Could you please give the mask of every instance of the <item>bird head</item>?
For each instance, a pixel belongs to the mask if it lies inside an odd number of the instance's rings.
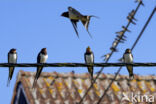
[[[43,53],[47,54],[47,49],[46,48],[42,48],[41,51],[41,53]]]
[[[86,50],[87,53],[90,53],[91,52],[91,48],[88,46]]]
[[[125,53],[131,53],[131,51],[128,47],[128,49],[126,49]]]
[[[16,53],[16,49],[14,48],[13,47],[10,51],[10,53]]]
[[[72,11],[73,9],[70,5],[68,8],[68,11]]]

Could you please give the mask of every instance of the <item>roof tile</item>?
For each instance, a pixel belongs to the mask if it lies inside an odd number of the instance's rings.
[[[69,73],[60,73],[54,72],[50,73],[46,72],[43,72],[37,82],[35,89],[32,89],[32,86],[34,79],[35,72],[28,72],[20,71],[18,74],[16,83],[15,88],[16,89],[18,84],[21,82],[23,86],[25,92],[28,99],[31,104],[75,104],[80,101],[80,100],[84,95],[87,89],[90,87],[91,83],[90,76],[87,72],[87,74],[78,74],[73,72]],[[156,96],[156,76],[141,76],[135,75],[135,79],[133,80],[129,80],[128,77],[129,76],[119,75],[115,81],[112,84],[106,95],[102,100],[102,104],[118,104],[120,103],[124,93],[129,96],[132,92],[135,94],[146,94],[151,95],[151,94]],[[98,79],[96,81],[86,97],[83,102],[85,104],[96,104],[101,96],[102,96],[105,90],[114,77],[114,75],[108,74],[104,74],[102,73]],[[18,90],[14,90],[14,95],[12,99],[13,100],[14,100],[17,93],[15,92]],[[128,104],[128,102],[126,101],[122,101],[122,104]],[[96,77],[96,75],[93,76]]]

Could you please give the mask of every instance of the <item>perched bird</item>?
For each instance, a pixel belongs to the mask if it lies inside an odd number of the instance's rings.
[[[42,48],[37,57],[37,63],[40,63],[38,64],[42,63],[46,63],[46,61],[48,58],[47,49],[46,48]],[[38,65],[37,70],[34,81],[33,85],[33,89],[34,88],[37,81],[42,71],[43,67],[44,66],[39,66]]]
[[[110,50],[114,52],[118,52],[118,49],[114,48],[116,47],[111,47]]]
[[[85,60],[86,64],[92,64],[90,65],[94,64],[94,55],[89,46],[88,46],[84,55]],[[91,80],[93,81],[93,66],[89,66],[88,68],[88,72],[89,72],[91,76]]]
[[[9,51],[8,56],[8,63],[13,64],[17,63],[17,56],[16,49],[13,48]],[[9,85],[10,81],[12,78],[14,70],[15,67],[9,67],[9,73],[7,87]]]
[[[125,63],[133,63],[133,56],[130,49],[126,49],[125,54],[124,52],[123,58]],[[132,65],[128,65],[126,66],[129,73],[129,78],[131,79],[135,78],[133,76],[133,66]]]
[[[125,31],[121,30],[123,31],[116,32],[117,36],[118,37],[122,37],[127,38],[124,34]]]
[[[83,15],[75,9],[71,7],[68,7],[68,11],[61,14],[61,16],[66,17],[70,19],[76,33],[79,39],[79,35],[77,29],[77,22],[79,22],[79,19],[81,21],[87,31],[91,38],[92,38],[91,34],[90,33],[88,30],[89,25],[91,17],[96,17],[97,19],[97,17],[92,15],[88,16],[89,15]]]
[[[123,30],[128,32],[132,32],[129,30],[127,30],[129,29],[124,26],[122,26]]]
[[[117,38],[116,38],[115,37],[115,41],[117,41],[119,43],[125,43],[123,42],[127,40],[122,38],[121,39]]]
[[[142,0],[135,0],[135,2],[137,2],[141,3],[142,6],[144,6],[144,2],[143,4]]]
[[[132,20],[133,19],[129,16],[127,16],[128,23],[129,22],[130,22],[135,25],[137,24]]]
[[[135,10],[132,10],[129,14],[128,17],[133,20],[138,21],[136,20],[138,19],[134,18],[135,12]]]
[[[107,61],[111,54],[112,53],[109,53],[101,57],[105,57],[104,61]]]
[[[112,47],[116,47],[118,43],[119,42],[115,40],[112,44]]]

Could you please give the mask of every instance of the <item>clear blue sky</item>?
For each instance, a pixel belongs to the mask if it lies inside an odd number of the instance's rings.
[[[126,17],[131,10],[136,8],[137,4],[132,0],[33,0],[35,1],[27,0],[13,0],[15,1],[8,0],[4,1],[0,0],[0,42],[0,63],[7,62],[7,55],[8,51],[12,48],[16,48],[18,53],[18,63],[32,63],[36,62],[37,55],[41,48],[45,47],[47,48],[49,57],[47,62],[51,63],[56,62],[84,62],[84,53],[87,46],[90,46],[94,53],[95,58],[95,62],[102,62],[101,56],[111,51],[109,49],[115,37],[115,32],[121,30],[121,26],[127,24]],[[133,52],[134,60],[136,62],[156,62],[156,50],[155,46],[156,32],[156,14],[150,23],[136,47]],[[152,10],[156,4],[156,0],[144,0],[145,6],[140,8],[136,15],[137,20],[137,25],[130,25],[129,29],[133,32],[127,34],[126,32],[127,40],[124,44],[120,44],[118,48],[119,52],[114,54],[109,62],[116,62],[122,55],[125,49],[131,47],[142,28],[145,22],[149,16]],[[78,23],[78,28],[80,39],[78,39],[72,26],[69,20],[60,16],[62,12],[67,11],[67,6],[71,6],[79,11],[83,14],[95,15],[101,18],[100,19],[92,18],[89,29],[92,35],[93,35],[93,39],[91,39],[81,23]],[[17,74],[20,69],[28,71],[36,71],[36,68],[16,68],[14,74],[12,81],[11,79],[10,87],[6,87],[8,76],[8,68],[0,68],[0,99],[1,103],[9,104],[11,100],[14,86],[16,79]],[[62,72],[70,72],[73,70],[78,73],[83,73],[87,72],[87,68],[44,68],[43,72],[44,71],[53,72],[53,71]],[[147,75],[156,74],[156,67],[148,68],[150,67],[144,67],[140,68],[134,68],[134,74]],[[118,68],[105,68],[103,72],[106,73],[110,73],[114,74]],[[121,74],[128,75],[127,69],[123,68]],[[95,68],[96,73],[100,68]]]

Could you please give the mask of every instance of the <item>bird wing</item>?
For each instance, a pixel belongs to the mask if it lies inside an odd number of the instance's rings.
[[[73,26],[77,36],[78,36],[79,39],[79,35],[77,29],[77,24],[78,20],[72,20],[71,18],[71,22]]]
[[[37,68],[37,72],[36,72],[33,84],[33,88],[34,88],[38,78],[39,78],[40,75],[42,71],[43,67],[39,66]],[[40,54],[42,53],[39,53],[37,57],[37,63],[40,63],[41,58],[40,60]]]
[[[81,20],[82,23],[90,36],[92,39],[92,36],[89,31],[88,29],[90,21],[91,16],[83,16],[87,19],[85,20]]]

